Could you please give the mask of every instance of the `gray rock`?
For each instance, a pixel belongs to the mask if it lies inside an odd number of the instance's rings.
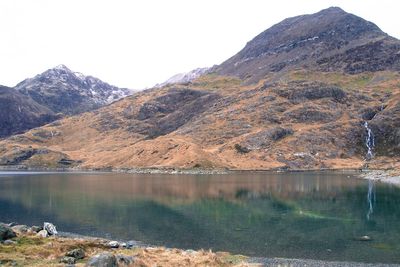
[[[47,231],[49,235],[57,235],[58,233],[56,229],[56,226],[51,223],[47,222],[44,222],[44,224],[43,229]]]
[[[10,227],[12,227],[17,225],[17,223],[16,222],[12,222],[7,225]]]
[[[27,233],[29,229],[30,228],[26,225],[16,225],[11,227],[13,231],[14,231],[18,233]]]
[[[39,231],[36,235],[40,237],[44,238],[48,237],[48,232],[46,230],[43,230]]]
[[[112,248],[118,248],[120,245],[118,241],[110,241],[108,244],[109,247]]]
[[[118,266],[124,265],[128,266],[134,263],[135,259],[133,256],[128,256],[120,254],[118,255],[116,255],[116,261],[117,259]]]
[[[110,253],[100,253],[102,254],[98,254],[89,259],[86,265],[86,266],[101,267],[114,267],[118,266],[116,257]]]
[[[137,246],[137,242],[133,241],[129,241],[126,243],[126,247],[129,249],[133,247]]]
[[[2,244],[7,245],[12,245],[16,244],[16,242],[12,240],[9,239],[2,242],[4,243]]]
[[[126,248],[127,247],[127,243],[124,242],[119,245],[123,248]]]
[[[16,237],[16,235],[14,231],[9,227],[7,225],[1,224],[0,225],[0,241],[1,241]]]
[[[66,256],[60,259],[60,263],[70,264],[74,264],[76,263],[76,259],[73,257]]]
[[[30,229],[31,231],[37,233],[42,230],[43,230],[43,227],[37,226],[32,226]]]
[[[83,259],[85,256],[85,251],[83,249],[79,248],[66,252],[68,253],[64,254],[69,257],[72,257],[76,259]]]

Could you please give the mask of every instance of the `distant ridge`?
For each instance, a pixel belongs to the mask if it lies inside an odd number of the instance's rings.
[[[173,76],[164,82],[160,84],[156,84],[155,87],[161,87],[172,84],[180,84],[190,82],[199,77],[202,75],[206,74],[209,70],[211,68],[206,67],[204,68],[198,68],[188,72],[182,73],[177,74]]]
[[[130,89],[116,87],[104,82],[99,79],[92,76],[86,76],[80,73],[72,71],[64,65],[59,65],[33,77],[25,80],[16,85],[15,89],[21,93],[30,97],[40,104],[47,107],[55,112],[70,115],[76,114],[92,110],[113,102],[133,93]]]

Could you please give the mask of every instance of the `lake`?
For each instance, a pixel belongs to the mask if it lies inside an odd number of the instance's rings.
[[[0,172],[0,221],[40,226],[45,220],[54,223],[59,231],[124,240],[137,240],[149,244],[188,249],[209,249],[262,257],[309,258],[314,259],[367,262],[400,263],[400,188],[354,178],[352,173],[329,172],[257,173],[236,173],[224,175],[185,175],[94,173],[46,173]],[[370,236],[372,241],[360,241],[360,236]]]

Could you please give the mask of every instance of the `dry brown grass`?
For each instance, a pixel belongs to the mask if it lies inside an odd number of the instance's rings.
[[[197,251],[174,249],[169,249],[161,247],[154,247],[127,249],[111,249],[104,245],[106,241],[99,239],[66,238],[54,237],[44,238],[28,235],[19,235],[15,238],[16,244],[10,245],[0,244],[0,265],[9,266],[46,266],[65,266],[59,262],[60,258],[64,256],[67,251],[77,248],[81,248],[85,251],[86,257],[78,261],[76,266],[84,266],[87,261],[90,257],[102,252],[110,252],[114,254],[122,254],[128,256],[133,256],[135,260],[131,266],[139,267],[163,266],[167,267],[174,266],[250,266],[246,261],[246,257],[239,255],[232,255],[228,253],[205,251],[203,250]]]

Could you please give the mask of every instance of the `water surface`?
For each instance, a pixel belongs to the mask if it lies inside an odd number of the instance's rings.
[[[225,175],[172,175],[93,173],[30,173],[0,172],[0,221],[37,225],[49,220],[58,226],[59,230],[87,235],[100,236],[122,240],[137,240],[151,244],[172,247],[197,249],[201,248],[245,254],[250,256],[304,258],[346,261],[400,263],[400,191],[397,187],[355,179],[351,174],[331,172],[321,173],[241,173]],[[358,237],[369,235],[373,241],[359,241]]]

